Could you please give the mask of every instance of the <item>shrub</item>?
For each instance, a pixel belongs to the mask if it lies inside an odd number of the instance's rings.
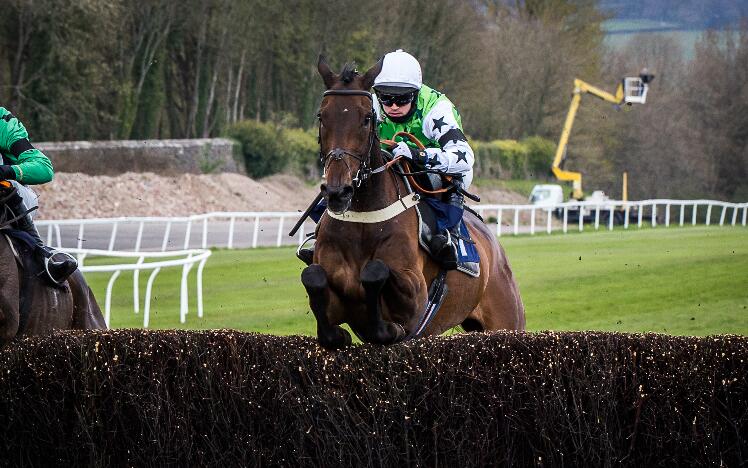
[[[310,180],[314,180],[319,179],[320,175],[319,160],[319,146],[317,142],[317,135],[316,130],[306,130],[295,128],[289,128],[282,130],[282,134],[281,142],[282,150],[285,154],[284,158],[288,161],[288,168],[294,174]]]
[[[500,148],[493,142],[486,142],[474,140],[469,143],[474,151],[475,159],[474,171],[476,176],[491,178],[508,178],[505,173],[505,169],[501,162]]]
[[[536,179],[541,178],[545,178],[549,175],[556,149],[556,144],[549,140],[538,136],[534,136],[523,139],[522,143],[526,148],[528,177]]]
[[[552,162],[555,146],[552,142],[541,137],[530,137],[521,141],[511,140],[494,140],[489,142],[477,141],[471,141],[471,146],[475,152],[476,160],[475,171],[477,176],[489,178],[514,179],[535,178],[547,174]]]
[[[283,171],[287,167],[289,154],[283,148],[282,141],[282,131],[273,124],[257,122],[252,120],[247,120],[238,123],[229,128],[227,132],[228,136],[240,142],[247,173],[252,177],[259,178]]]

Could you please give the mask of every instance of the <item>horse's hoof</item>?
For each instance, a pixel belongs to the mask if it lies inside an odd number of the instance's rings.
[[[376,284],[380,286],[390,277],[390,269],[382,260],[376,259],[375,260],[369,261],[362,269],[360,277],[361,281],[366,288],[366,284]]]
[[[327,278],[324,270],[319,264],[312,264],[304,269],[301,274],[301,280],[306,289],[315,291],[325,289],[327,286]]]
[[[336,326],[326,332],[322,332],[318,330],[319,345],[328,350],[337,350],[352,344],[352,339],[349,333],[341,327]]]
[[[397,343],[402,341],[407,335],[407,333],[404,328],[403,326],[398,323],[394,322],[391,323],[391,324],[395,334],[395,338],[393,342],[393,343]]]

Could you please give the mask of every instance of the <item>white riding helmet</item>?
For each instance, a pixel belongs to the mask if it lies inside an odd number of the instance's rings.
[[[416,58],[401,49],[385,54],[381,73],[375,78],[374,85],[375,89],[385,92],[391,92],[396,91],[405,92],[408,90],[420,90],[422,83],[422,74],[421,67]]]

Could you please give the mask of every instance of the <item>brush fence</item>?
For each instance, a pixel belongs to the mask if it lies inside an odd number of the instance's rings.
[[[314,338],[270,336],[224,330],[204,331],[113,330],[93,332],[63,332],[13,341],[0,351],[0,466],[135,466],[482,467],[486,466],[555,467],[664,467],[745,466],[748,461],[748,338],[739,336],[685,337],[594,332],[476,333],[420,339],[392,346],[356,345],[332,353],[320,348]]]

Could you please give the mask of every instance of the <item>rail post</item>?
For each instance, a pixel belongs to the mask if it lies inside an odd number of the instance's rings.
[[[502,233],[501,232],[503,210],[502,208],[498,208],[497,213],[497,224],[496,231],[497,237],[500,237]]]
[[[531,219],[530,234],[533,235],[535,234],[535,220],[536,210],[534,206],[531,209]]]
[[[236,217],[232,216],[230,217],[229,228],[227,247],[229,249],[233,249],[234,230],[235,226],[235,218]]]

